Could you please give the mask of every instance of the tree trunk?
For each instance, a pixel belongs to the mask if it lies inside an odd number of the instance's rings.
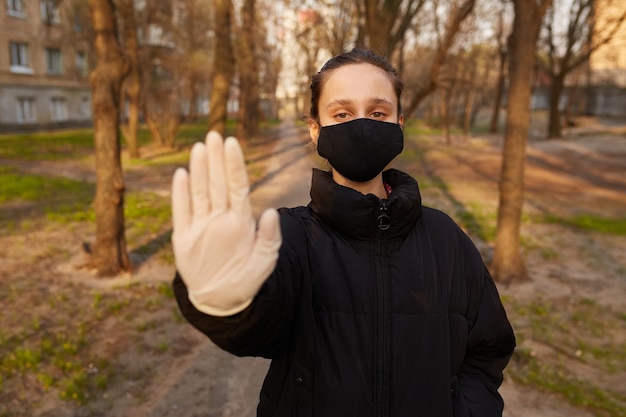
[[[466,141],[469,137],[469,132],[471,127],[475,97],[477,85],[476,85],[478,58],[474,53],[470,57],[470,62],[471,68],[468,81],[466,79],[466,89],[463,104],[464,109],[463,112],[463,136]]]
[[[132,0],[125,0],[120,2],[120,10],[122,14],[124,46],[130,65],[130,72],[125,82],[126,92],[126,96],[128,100],[128,125],[122,127],[128,148],[130,158],[136,159],[140,157],[137,135],[138,134],[139,116],[141,86],[138,51],[137,30],[137,23],[135,17],[134,6]]]
[[[260,120],[259,115],[259,83],[258,66],[255,49],[256,22],[255,11],[255,0],[245,0],[241,8],[242,27],[240,29],[239,49],[238,54],[239,63],[240,89],[237,134],[238,140],[246,140],[257,133]]]
[[[549,115],[548,138],[560,138],[562,135],[561,126],[562,128],[561,122],[560,101],[564,85],[565,75],[563,74],[553,74],[551,78],[552,84],[550,91],[549,110]]]
[[[131,268],[126,246],[124,224],[124,182],[120,156],[119,108],[121,84],[128,70],[128,66],[117,40],[116,18],[112,0],[89,0],[91,15],[95,37],[94,42],[97,63],[89,78],[92,88],[92,104],[95,146],[96,180],[95,212],[96,216],[96,241],[92,251],[91,263],[99,276],[112,276]]]
[[[452,143],[450,129],[451,122],[449,112],[450,114],[451,100],[451,88],[447,88],[442,91],[441,98],[441,120],[443,132],[445,139],[446,145],[450,146]]]
[[[161,148],[166,146],[165,139],[161,133],[161,130],[159,124],[152,116],[150,112],[145,111],[145,120],[149,131],[150,131],[153,142],[159,147]]]
[[[215,0],[215,14],[216,36],[214,70],[212,81],[212,89],[210,99],[210,111],[208,121],[208,129],[216,131],[222,135],[225,135],[227,115],[227,106],[229,94],[230,83],[232,78],[234,63],[233,51],[230,38],[231,34],[232,16],[232,5],[230,0]]]
[[[536,0],[514,0],[515,15],[511,40],[510,81],[506,128],[503,149],[500,184],[500,195],[494,253],[491,269],[495,280],[507,283],[528,279],[525,263],[521,253],[520,242],[521,217],[524,199],[524,173],[527,138],[530,120],[531,85],[534,68],[536,47],[539,30],[545,10],[552,0],[543,0],[541,5],[537,5]]]
[[[500,55],[498,79],[496,87],[492,117],[491,119],[489,133],[497,133],[499,130],[500,111],[502,99],[502,95],[504,88],[505,83],[505,79],[506,57],[507,53],[501,51],[499,55]]]

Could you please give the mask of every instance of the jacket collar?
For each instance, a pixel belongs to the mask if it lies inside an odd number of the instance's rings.
[[[360,240],[365,240],[377,237],[381,232],[379,226],[381,207],[386,206],[386,213],[389,218],[389,228],[382,232],[390,239],[403,239],[414,226],[421,213],[421,198],[417,182],[407,174],[393,169],[383,172],[383,181],[391,186],[392,190],[388,199],[381,199],[373,194],[364,195],[357,191],[334,182],[330,172],[314,169],[312,179],[310,209],[319,220],[346,236]]]

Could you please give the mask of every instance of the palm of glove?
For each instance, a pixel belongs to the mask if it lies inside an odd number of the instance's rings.
[[[174,175],[172,186],[173,231],[172,240],[177,268],[188,289],[190,300],[198,309],[208,314],[223,316],[235,314],[248,306],[263,283],[275,267],[281,242],[281,237],[277,212],[273,210],[266,210],[260,218],[258,231],[251,213],[247,175],[241,149],[235,138],[228,138],[224,142],[219,134],[212,132],[207,135],[206,144],[199,143],[193,146],[190,157],[190,174],[179,168]]]

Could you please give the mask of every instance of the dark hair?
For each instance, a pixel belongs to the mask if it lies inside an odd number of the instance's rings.
[[[396,70],[387,59],[371,50],[357,47],[350,51],[336,56],[327,61],[317,74],[312,76],[311,87],[311,100],[310,117],[319,122],[319,110],[318,106],[322,88],[330,73],[334,70],[346,65],[367,63],[375,66],[385,71],[392,84],[398,99],[398,114],[402,114],[401,103],[401,95],[404,85],[399,75]]]

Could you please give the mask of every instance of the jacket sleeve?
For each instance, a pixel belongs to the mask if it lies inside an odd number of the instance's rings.
[[[283,243],[280,249],[276,268],[264,283],[251,304],[244,310],[232,316],[222,317],[211,316],[197,310],[189,300],[186,286],[178,272],[174,278],[173,285],[176,300],[183,316],[197,329],[206,335],[219,347],[237,356],[257,356],[272,358],[281,354],[286,347],[291,334],[293,321],[297,310],[302,277],[301,263],[294,242],[301,238],[302,231],[296,219],[281,209],[281,231],[283,235]]]
[[[474,295],[476,301],[471,303],[475,312],[473,319],[469,321],[469,329],[465,357],[457,375],[459,389],[465,401],[470,416],[479,417],[501,417],[504,405],[498,389],[503,380],[503,371],[513,353],[515,346],[515,337],[511,326],[508,320],[496,287],[485,267],[480,293]]]

